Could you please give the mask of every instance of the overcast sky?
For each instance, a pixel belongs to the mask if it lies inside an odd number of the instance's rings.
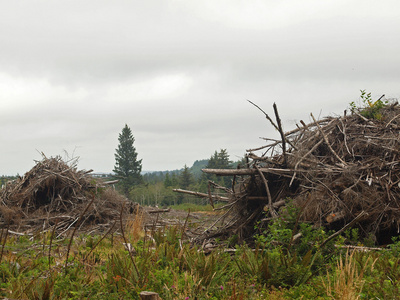
[[[276,101],[286,132],[294,128],[296,120],[310,121],[309,113],[320,117],[343,113],[350,102],[359,99],[360,89],[365,89],[376,98],[383,94],[388,98],[400,98],[400,1],[288,0],[277,1],[201,0],[142,1],[66,0],[49,1],[41,0],[0,0],[0,175],[24,174],[34,166],[34,160],[40,160],[42,151],[46,156],[79,157],[78,169],[93,169],[97,172],[111,172],[115,162],[114,155],[118,142],[118,136],[126,123],[132,129],[139,158],[143,160],[143,170],[170,170],[192,165],[195,160],[209,158],[215,150],[226,149],[233,160],[240,159],[248,149],[264,145],[262,137],[276,137],[276,133],[260,111],[246,101],[250,99],[273,117],[272,105]]]

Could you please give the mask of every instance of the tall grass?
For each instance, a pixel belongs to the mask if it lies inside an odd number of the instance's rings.
[[[325,260],[324,270],[310,268],[317,263],[312,261],[312,251],[295,252],[285,251],[282,244],[270,245],[266,248],[252,249],[246,246],[236,246],[236,252],[226,252],[223,247],[217,248],[209,254],[205,254],[200,247],[183,241],[182,228],[178,227],[155,229],[151,240],[143,231],[143,220],[141,215],[136,215],[124,225],[124,239],[121,234],[108,232],[100,236],[75,235],[73,244],[69,240],[55,239],[53,233],[17,237],[12,235],[6,238],[4,229],[1,243],[4,250],[0,268],[0,297],[22,299],[139,299],[139,293],[145,290],[157,292],[164,299],[357,299],[397,299],[400,280],[400,260],[395,252],[387,251],[383,254],[350,252],[344,253],[335,252],[335,256],[330,260]],[[68,272],[63,269],[69,251]],[[128,249],[123,243],[130,243],[132,248]],[[310,277],[311,271],[316,272],[314,277]],[[299,247],[300,243],[291,247]]]
[[[354,251],[349,254],[348,250],[344,257],[340,256],[337,263],[336,269],[330,275],[327,271],[326,281],[323,279],[323,284],[326,289],[326,295],[335,299],[352,300],[356,300],[361,298],[362,293],[365,282],[364,275],[367,269],[372,272],[377,259],[371,263],[372,258],[370,256],[362,267],[358,268],[355,257],[356,253]]]

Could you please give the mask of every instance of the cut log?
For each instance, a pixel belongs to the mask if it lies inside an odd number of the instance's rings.
[[[143,300],[161,300],[161,299],[158,294],[158,293],[146,291],[144,291],[139,294],[140,295],[140,299]]]
[[[115,184],[119,182],[119,180],[111,180],[113,181],[109,181],[103,182],[103,185],[110,185]]]
[[[202,172],[210,174],[213,174],[221,176],[225,176],[244,175],[251,175],[256,174],[259,172],[255,169],[202,169]]]
[[[151,210],[147,212],[149,213],[158,213],[169,212],[170,210],[170,208],[166,208],[168,209],[163,209]]]
[[[198,192],[191,191],[180,189],[173,189],[174,192],[177,192],[187,194],[198,197],[203,198],[209,198],[209,194]],[[212,195],[212,199],[215,200],[223,201],[225,202],[229,201],[229,198],[227,197]]]

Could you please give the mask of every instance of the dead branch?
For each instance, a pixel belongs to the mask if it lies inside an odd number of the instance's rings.
[[[261,178],[262,178],[266,191],[268,200],[268,204],[269,210],[271,214],[272,217],[277,217],[277,214],[273,207],[272,202],[271,194],[269,188],[267,179],[265,177],[258,167],[256,165],[256,168],[259,173]]]
[[[209,195],[204,193],[197,192],[185,190],[179,189],[173,189],[174,192],[182,193],[198,197],[203,198],[209,198]],[[229,201],[229,198],[221,196],[213,195],[211,196],[213,200],[223,201],[225,202]]]
[[[282,148],[283,154],[282,152],[284,162],[283,167],[287,167],[286,147],[286,138],[283,131],[281,121],[277,108],[276,103],[274,103],[273,106],[274,111],[276,118],[276,119],[278,126],[278,130],[281,136],[282,142]]]
[[[170,210],[170,208],[166,208],[168,209],[162,209],[152,210],[146,211],[151,214],[156,213],[160,213],[169,212]]]
[[[343,232],[348,228],[352,226],[352,225],[358,221],[363,217],[368,215],[369,214],[364,211],[363,210],[360,214],[349,223],[347,224],[342,228],[336,232],[334,233],[325,240],[320,246],[321,249],[326,243],[327,243],[334,238],[339,235]]]

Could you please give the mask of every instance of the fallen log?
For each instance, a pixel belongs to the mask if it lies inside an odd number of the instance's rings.
[[[161,209],[146,211],[149,213],[158,213],[169,212],[170,210],[170,208],[166,208],[168,209]]]
[[[209,198],[209,194],[198,192],[191,191],[180,189],[173,189],[174,192],[177,192],[187,194],[198,197],[203,198]],[[230,198],[226,197],[214,195],[211,195],[211,196],[213,200],[217,200],[225,202],[228,202]]]
[[[145,291],[144,291],[140,293],[140,296],[139,294],[141,300],[157,300],[162,299],[159,296],[159,294],[155,292]]]
[[[259,171],[256,169],[202,169],[202,172],[210,174],[214,174],[218,176],[220,176],[251,175],[258,174]],[[264,173],[295,173],[293,172],[302,173],[309,173],[310,171],[311,170],[298,169],[272,168],[259,168],[260,171]],[[321,172],[326,173],[337,173],[343,171],[338,168],[337,169],[327,168],[322,169],[321,167]]]
[[[202,172],[210,174],[214,174],[220,176],[225,176],[244,175],[250,175],[257,174],[258,171],[255,169],[202,169]]]

